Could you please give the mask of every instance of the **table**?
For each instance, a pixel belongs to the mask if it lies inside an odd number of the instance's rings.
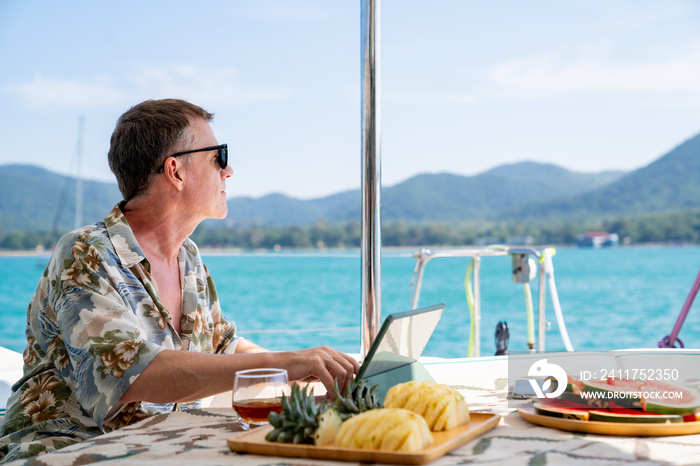
[[[621,437],[590,435],[561,431],[533,425],[524,420],[507,405],[506,390],[485,389],[476,387],[457,387],[465,396],[472,411],[495,412],[503,415],[498,427],[431,464],[438,466],[463,464],[552,465],[572,465],[628,464],[643,465],[674,464],[700,464],[700,435],[648,438]],[[261,456],[235,453],[228,450],[225,440],[240,429],[236,413],[230,408],[205,408],[158,415],[135,424],[82,443],[70,446],[56,452],[8,464],[17,465],[49,465],[54,466],[92,464],[146,465],[153,464],[240,465],[244,466],[285,465],[302,466],[327,464],[341,466],[348,466],[352,463]]]

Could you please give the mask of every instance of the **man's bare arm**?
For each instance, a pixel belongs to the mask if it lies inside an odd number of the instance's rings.
[[[352,379],[359,368],[358,363],[351,357],[326,346],[317,348],[290,352],[248,352],[229,355],[187,352],[188,351],[163,350],[139,376],[119,400],[122,403],[141,401],[164,403],[191,401],[220,393],[231,389],[235,372],[247,369],[269,367],[287,369],[290,381],[303,379],[311,376],[321,381],[329,393],[333,393],[333,379],[338,379],[339,386],[343,387]],[[250,347],[244,346],[241,350],[256,351],[257,344]]]
[[[248,340],[242,339],[237,342],[235,353],[253,353],[266,352],[267,350]]]

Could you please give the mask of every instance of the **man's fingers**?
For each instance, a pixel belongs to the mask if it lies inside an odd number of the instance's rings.
[[[356,359],[344,353],[340,354],[349,362],[353,368],[353,374],[356,374],[359,370],[360,365]]]
[[[354,378],[354,374],[358,371],[359,365],[355,359],[346,354],[326,346],[293,352],[302,357],[303,366],[298,366],[293,377],[294,379],[305,380],[310,376],[314,377],[322,383],[330,397],[334,399],[334,383],[336,379],[339,389],[344,392],[349,382]],[[298,369],[303,372],[297,372]]]
[[[339,360],[341,361],[329,361],[328,366],[330,371],[335,374],[341,394],[345,394],[349,383],[353,380],[356,372],[354,366],[344,359]]]
[[[319,373],[316,374],[316,377],[319,379],[326,389],[327,392],[333,400],[334,396],[333,386],[334,384],[334,377],[325,366],[321,366]]]
[[[353,380],[355,372],[353,365],[344,359],[338,363],[342,367],[342,371],[337,376],[338,381],[338,385],[341,394],[345,394],[349,383]]]
[[[338,386],[343,394],[348,383],[354,378],[354,374],[357,372],[353,364],[344,358],[340,358],[337,362],[342,368],[342,372],[338,374]]]

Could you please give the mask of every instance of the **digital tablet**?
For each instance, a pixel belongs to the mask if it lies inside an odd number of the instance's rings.
[[[357,374],[356,378],[367,380],[369,386],[378,385],[377,392],[383,397],[390,387],[396,384],[412,380],[433,380],[425,368],[417,361],[425,348],[437,325],[445,308],[444,303],[403,312],[391,314],[386,317]]]

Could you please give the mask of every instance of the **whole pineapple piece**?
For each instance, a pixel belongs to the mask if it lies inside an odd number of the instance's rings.
[[[342,420],[344,421],[353,416],[369,410],[380,408],[382,407],[378,396],[375,392],[378,386],[367,387],[365,380],[353,379],[347,386],[344,397],[341,394],[336,379],[334,386],[335,399],[331,405],[339,414]]]
[[[271,442],[324,445],[332,443],[341,424],[341,417],[333,407],[327,403],[316,404],[315,399],[308,385],[302,389],[296,384],[291,387],[290,397],[282,396],[282,413],[273,412],[267,417],[273,428],[264,438]]]
[[[391,408],[381,408],[367,411],[354,416],[342,423],[334,442],[338,447],[408,452],[417,451],[431,445],[434,440],[426,422],[423,417],[405,409]]]
[[[417,382],[412,381],[393,386],[386,394],[384,402],[384,408],[404,408],[424,417],[431,431],[437,431],[448,430],[469,422],[469,410],[463,396],[455,389],[444,384],[438,384],[432,381]]]
[[[312,436],[318,426],[318,422],[319,408],[316,404],[312,393],[309,393],[309,389],[308,385],[303,389],[296,385],[292,385],[291,392],[289,397],[283,395],[282,400],[282,413],[272,412],[268,415],[268,420],[274,429],[266,435],[266,440],[274,442],[287,443],[311,443]]]

